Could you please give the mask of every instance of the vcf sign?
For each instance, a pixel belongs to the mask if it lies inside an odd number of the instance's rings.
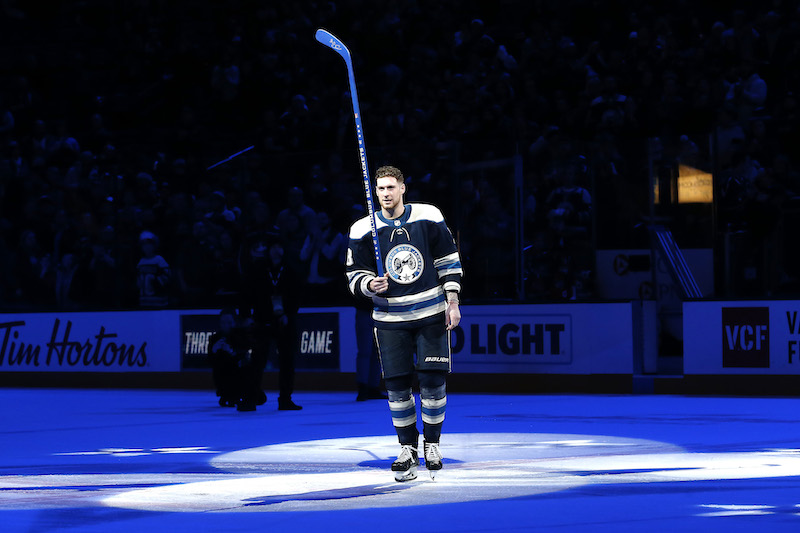
[[[736,367],[745,368],[769,368],[770,364],[769,339],[769,307],[739,307],[735,308],[722,308],[722,347],[723,367],[728,368]]]

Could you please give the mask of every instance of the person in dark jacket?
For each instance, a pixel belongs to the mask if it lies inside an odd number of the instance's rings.
[[[279,371],[279,387],[278,410],[298,410],[303,408],[292,401],[295,371],[294,350],[296,341],[297,317],[302,280],[286,263],[283,246],[273,233],[258,232],[247,236],[243,244],[242,255],[242,282],[240,314],[254,333],[254,358],[263,370],[266,364],[270,346],[274,345],[278,355]]]

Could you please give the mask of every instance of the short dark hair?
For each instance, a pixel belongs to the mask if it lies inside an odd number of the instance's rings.
[[[404,183],[404,177],[402,171],[396,167],[388,165],[382,166],[377,169],[375,175],[376,180],[383,177],[392,177],[396,178],[399,183]]]

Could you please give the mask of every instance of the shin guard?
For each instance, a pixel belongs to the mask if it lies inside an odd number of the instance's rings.
[[[393,424],[397,432],[400,444],[406,444],[417,446],[419,433],[416,427],[416,423],[417,419],[415,401],[410,388],[402,391],[388,390],[389,404]]]
[[[420,390],[421,402],[421,413],[424,430],[424,437],[427,442],[438,443],[440,438],[442,426],[445,416],[446,407],[447,401],[445,384],[432,388],[421,386]]]

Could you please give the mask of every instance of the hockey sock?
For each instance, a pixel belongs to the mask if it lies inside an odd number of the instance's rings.
[[[408,389],[400,390],[387,390],[389,400],[388,401],[394,426],[401,444],[409,444],[417,446],[419,433],[416,426],[416,410],[415,403],[410,386]]]
[[[423,427],[424,437],[427,442],[439,442],[447,404],[445,378],[444,374],[436,372],[420,372],[419,378],[420,382],[421,412]]]

